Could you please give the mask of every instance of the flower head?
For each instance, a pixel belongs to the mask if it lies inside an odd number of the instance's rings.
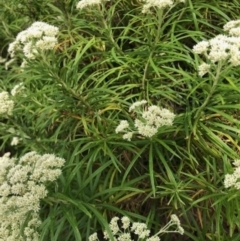
[[[81,9],[94,5],[100,4],[102,1],[103,0],[82,0],[78,2],[76,7],[77,9]]]
[[[240,19],[235,21],[231,21],[224,25],[224,29],[227,33],[224,35],[220,34],[211,39],[207,41],[205,40],[200,42],[193,47],[193,52],[197,54],[202,54],[212,64],[219,62],[229,62],[233,66],[239,66],[240,64]],[[204,63],[199,66],[199,75],[202,76],[209,71],[211,65]]]
[[[50,25],[46,23],[37,21],[38,22],[33,23],[30,27],[23,31],[18,34],[15,41],[9,45],[8,51],[10,54],[12,58],[19,52],[23,53],[27,59],[35,59],[37,53],[38,55],[39,51],[42,51],[52,49],[53,49],[56,44],[57,44],[57,40],[56,35],[58,34],[59,30],[57,27]]]
[[[120,229],[117,222],[118,222],[119,218],[118,217],[114,217],[110,222],[109,226],[111,230],[114,235],[118,233]]]
[[[123,134],[122,138],[125,140],[131,141],[131,140],[133,136],[133,132],[128,132],[124,134]]]
[[[238,190],[240,190],[240,180],[239,182],[240,178],[240,159],[239,161],[238,159],[234,161],[233,164],[235,167],[234,172],[231,174],[227,174],[225,175],[224,184],[225,188],[228,188],[233,187],[237,189]]]
[[[123,225],[122,226],[123,229],[128,229],[130,225],[130,220],[127,216],[123,216],[121,219]]]
[[[206,63],[201,63],[203,64],[199,65],[198,70],[199,76],[201,77],[207,73],[208,73],[211,67],[211,65]]]
[[[150,234],[150,230],[147,229],[147,225],[144,223],[135,222],[132,224],[131,231],[135,232],[133,233],[139,236],[139,238],[143,239],[149,236]]]
[[[128,121],[124,120],[121,120],[120,123],[115,130],[116,134],[117,133],[125,131],[125,128],[126,130],[129,126],[129,125]]]
[[[11,142],[11,146],[14,146],[19,144],[19,143],[22,139],[18,137],[13,137],[12,141]]]
[[[150,9],[150,8],[155,7],[159,9],[163,9],[167,7],[171,7],[174,3],[174,1],[172,0],[144,0],[145,4],[143,6],[142,13],[148,13]]]
[[[176,217],[178,216],[174,214],[172,215],[171,216],[171,221],[178,226],[180,226],[180,221],[178,217]]]
[[[131,236],[131,234],[129,233],[124,233],[120,234],[117,240],[120,241],[132,241]]]
[[[4,91],[0,93],[0,115],[5,115],[9,116],[12,115],[12,111],[13,111],[14,104],[13,100],[10,99],[8,92]]]
[[[183,3],[186,1],[184,0],[176,0],[176,2],[173,1],[175,0],[143,0],[141,1],[145,3],[146,4],[144,4],[142,9],[142,13],[149,13],[151,8],[164,9],[168,7],[172,7],[174,4],[175,3]]]
[[[170,221],[156,234],[150,237],[150,231],[145,223],[135,222],[131,223],[130,219],[129,218],[125,216],[121,218],[121,223],[122,221],[123,226],[120,228],[117,223],[120,219],[118,217],[114,217],[110,222],[109,227],[111,229],[114,241],[131,241],[135,240],[156,241],[160,241],[160,239],[157,235],[164,233],[178,233],[183,234],[185,230],[181,227],[180,222],[177,216],[176,215],[172,215]],[[96,233],[94,233],[90,236],[89,237],[89,241],[97,241],[99,240]],[[110,240],[109,234],[105,231],[104,232],[104,239],[109,240]],[[176,229],[173,231],[169,230],[169,228],[174,225],[177,225],[177,231]]]
[[[209,46],[209,42],[207,41],[202,41],[200,42],[193,47],[193,52],[197,54],[202,54],[206,52],[207,52]]]
[[[157,236],[152,236],[154,237],[147,238],[146,241],[160,241],[160,238]]]
[[[61,173],[61,171],[55,172],[63,166],[64,160],[49,154],[42,155],[42,156],[34,152],[31,152],[26,154],[19,159],[15,158],[10,158],[10,153],[6,153],[3,157],[0,157],[0,222],[1,238],[4,240],[38,240],[39,236],[37,230],[41,223],[38,212],[40,208],[40,200],[46,197],[47,193],[48,193],[44,183],[54,181]],[[36,180],[36,173],[38,173],[38,177]],[[46,175],[46,177],[42,176]]]
[[[165,108],[161,108],[155,105],[151,105],[145,110],[142,106],[146,104],[146,100],[141,100],[143,101],[138,101],[132,104],[129,109],[129,113],[131,111],[136,113],[137,117],[134,121],[134,126],[130,126],[129,122],[125,120],[120,121],[120,123],[115,130],[117,132],[115,133],[124,132],[126,133],[123,135],[123,139],[125,139],[129,141],[131,140],[134,133],[137,133],[145,137],[151,138],[153,136],[157,133],[159,128],[163,126],[171,126],[175,117],[175,114]]]
[[[232,20],[234,21],[229,21],[228,23],[224,25],[223,29],[225,30],[223,31],[229,32],[229,35],[234,36],[240,37],[240,20]]]
[[[93,232],[93,234],[89,236],[88,241],[97,241],[98,239],[96,231],[94,234]]]
[[[135,102],[130,106],[129,111],[129,112],[133,111],[138,107],[143,105],[147,103],[147,101],[146,100],[142,100],[140,101]]]

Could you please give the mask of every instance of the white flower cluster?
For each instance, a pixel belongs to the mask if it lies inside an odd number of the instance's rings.
[[[235,160],[233,163],[235,167],[235,169],[233,173],[231,174],[226,174],[225,177],[224,184],[225,188],[228,188],[233,187],[237,189],[238,190],[240,190],[240,160]]]
[[[197,44],[193,47],[193,52],[197,54],[202,54],[210,63],[204,63],[200,65],[198,70],[200,76],[202,76],[207,73],[208,73],[210,69],[212,64],[219,62],[229,62],[233,66],[240,66],[240,20],[236,21],[231,21],[226,24],[223,28],[229,34],[225,35],[219,35],[207,41],[202,41]]]
[[[176,215],[172,215],[170,221],[156,234],[152,236],[150,236],[150,231],[145,223],[135,222],[131,222],[129,218],[125,216],[121,218],[122,227],[118,225],[120,219],[117,217],[112,218],[110,222],[109,227],[111,231],[115,241],[132,241],[136,240],[132,237],[138,237],[137,240],[148,241],[160,241],[160,237],[156,236],[162,233],[178,233],[183,234],[184,230],[181,226],[180,222],[177,216]],[[89,236],[88,240],[91,241],[99,241],[97,234],[98,233],[93,233],[93,234]],[[104,233],[104,239],[108,240],[112,240],[111,239],[107,232],[105,230]],[[168,230],[172,225],[177,226],[177,229],[173,231]]]
[[[147,102],[146,100],[142,100],[134,103],[130,106],[129,111],[130,112],[132,111],[136,113],[138,118],[135,119],[133,128],[131,128],[127,120],[122,120],[115,130],[116,133],[124,132],[123,139],[130,141],[134,133],[139,134],[145,137],[151,138],[153,136],[157,133],[159,128],[163,126],[171,126],[175,117],[175,114],[174,114],[167,109],[163,108],[161,108],[155,105],[149,106],[147,110],[142,110],[141,112],[141,106],[145,105]]]
[[[184,230],[181,226],[181,223],[178,217],[176,217],[178,216],[174,214],[172,215],[171,216],[171,220],[165,227],[168,225],[170,226],[172,225],[176,225],[177,227],[178,228],[174,231],[180,233],[182,235],[184,234]]]
[[[19,136],[22,136],[20,132],[13,128],[9,128],[7,131],[13,135],[14,135],[10,144],[11,146],[15,146],[19,144],[19,141],[20,143],[23,139]],[[28,138],[26,137],[28,136],[24,135],[25,138]]]
[[[94,5],[100,4],[103,0],[82,0],[78,2],[76,7],[77,9],[81,9]],[[109,1],[111,0],[107,0]]]
[[[229,32],[229,35],[232,36],[236,36],[240,37],[240,20],[233,20],[231,21],[230,21],[226,24],[225,24],[223,28],[225,30],[223,31]]]
[[[13,137],[10,145],[13,146],[14,146],[18,145],[21,140],[22,142],[22,138],[16,137],[17,136]]]
[[[141,1],[146,3],[143,6],[142,13],[148,13],[150,12],[150,8],[154,7],[158,9],[163,9],[168,7],[172,7],[174,4],[174,0],[143,0]],[[175,2],[180,2],[184,3],[186,1],[184,0],[179,0]]]
[[[35,152],[29,152],[23,156],[18,160],[15,158],[10,158],[10,153],[6,153],[3,157],[0,158],[0,240],[38,241],[39,237],[37,230],[41,223],[38,213],[40,206],[40,200],[46,197],[47,193],[45,183],[55,181],[61,173],[61,168],[65,162],[63,158],[59,158],[52,154],[48,154],[40,155]]]
[[[199,65],[198,69],[198,73],[201,78],[203,76],[210,71],[211,67],[211,65],[204,62],[200,65]]]
[[[15,96],[19,93],[23,91],[22,90],[26,89],[25,88],[23,85],[23,83],[18,83],[20,84],[15,85],[11,91],[11,95],[14,96]]]
[[[10,99],[9,94],[8,92],[4,91],[0,93],[0,115],[4,115],[8,116],[12,115],[12,111],[14,107],[14,101]]]
[[[35,59],[36,55],[40,51],[53,49],[56,44],[57,44],[57,40],[56,36],[60,30],[56,27],[43,22],[35,22],[27,29],[23,31],[18,34],[15,41],[9,45],[8,51],[10,54],[12,58],[14,58],[17,52],[22,52],[27,59]]]

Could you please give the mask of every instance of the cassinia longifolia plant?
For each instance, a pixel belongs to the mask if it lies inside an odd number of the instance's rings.
[[[39,215],[40,201],[47,196],[46,183],[53,182],[61,175],[61,169],[64,164],[64,159],[59,158],[52,154],[48,154],[40,155],[35,152],[29,152],[19,159],[11,158],[9,152],[0,158],[0,241],[39,241],[38,227],[42,224]],[[194,46],[193,51],[196,54],[202,55],[204,60],[198,68],[198,73],[200,77],[204,77],[207,73],[213,84],[208,96],[198,110],[195,116],[195,130],[203,108],[206,106],[225,70],[240,65],[240,20],[228,22],[224,27],[225,35],[219,35],[209,40],[202,41]],[[115,130],[116,133],[123,133],[123,139],[130,141],[134,135],[140,135],[145,138],[151,138],[158,133],[159,129],[172,125],[175,117],[174,113],[167,109],[153,105],[147,106],[147,100],[143,100],[133,103],[128,110],[135,116],[133,121],[122,120]],[[9,45],[8,51],[12,59],[8,62],[4,59],[0,58],[0,63],[5,63],[6,68],[19,56],[23,56],[22,68],[29,61],[36,59],[41,51],[50,50],[54,48],[58,42],[57,37],[59,31],[58,27],[42,22],[35,22],[27,29],[18,34],[15,41]],[[115,241],[130,241],[134,240],[145,241],[160,241],[158,235],[166,233],[178,233],[183,234],[184,230],[181,226],[179,219],[176,215],[171,215],[171,219],[159,232],[150,237],[150,231],[145,223],[131,222],[129,218],[125,216],[121,218],[121,227],[119,217],[114,217],[111,221],[109,226]],[[11,95],[6,91],[0,92],[0,117],[7,118],[13,114],[14,104],[14,97],[24,89],[24,83],[19,83],[10,91]],[[176,4],[185,2],[185,0],[141,0],[142,5],[141,8],[143,14],[151,13],[151,9],[162,10],[166,8],[171,8]],[[233,187],[240,190],[240,160],[233,162],[236,167],[234,172],[225,176],[224,184],[226,188]],[[77,3],[77,9],[84,10],[85,8],[110,2],[110,0],[82,0]],[[96,232],[89,237],[89,241],[99,241],[97,234]],[[12,140],[11,145],[17,145],[21,139],[15,136]],[[104,239],[110,240],[111,238],[108,232],[104,231]],[[174,226],[177,228],[172,231],[168,229]]]
[[[60,175],[62,173],[61,168],[64,164],[66,160],[59,158],[52,154],[48,154],[40,155],[35,152],[29,152],[22,156],[19,160],[16,158],[10,158],[10,153],[6,153],[3,157],[0,158],[0,241],[39,241],[39,236],[38,229],[41,224],[41,221],[38,214],[40,207],[40,200],[46,197],[48,192],[46,188],[46,183],[55,181]]]
[[[129,141],[133,138],[133,134],[139,134],[145,137],[150,138],[155,135],[158,131],[160,127],[165,126],[171,126],[175,117],[175,114],[165,108],[161,108],[155,105],[151,105],[145,110],[143,106],[148,103],[147,102],[146,100],[142,100],[134,103],[130,106],[129,111],[130,112],[132,112],[137,115],[134,121],[134,124],[128,124],[130,123],[126,120],[122,120],[115,130],[116,133],[124,132],[123,139],[125,139]]]
[[[208,103],[214,92],[220,80],[222,80],[229,69],[233,67],[240,66],[240,19],[235,21],[231,21],[224,25],[223,29],[226,33],[226,35],[221,34],[209,40],[205,40],[200,42],[193,47],[193,52],[197,54],[202,55],[205,61],[198,67],[198,73],[200,77],[202,77],[207,74],[208,74],[210,80],[212,80],[212,86],[207,97],[196,113],[195,115],[194,134],[196,134],[196,127],[202,111]]]
[[[171,216],[171,220],[162,228],[161,228],[159,232],[152,236],[149,235],[151,231],[147,228],[147,224],[138,222],[131,222],[129,218],[125,216],[121,218],[121,225],[120,227],[119,222],[120,218],[116,217],[112,218],[109,224],[109,227],[113,236],[115,241],[135,241],[133,240],[142,241],[160,241],[160,239],[158,235],[166,233],[180,233],[181,235],[184,233],[184,229],[181,226],[181,224],[179,218],[174,214],[172,215]],[[89,235],[88,241],[99,241],[97,233],[93,233],[90,237]],[[104,239],[107,240],[111,240],[110,236],[108,235],[107,231],[104,231]],[[171,226],[175,226],[175,230],[170,230]],[[136,239],[133,238],[135,237]]]

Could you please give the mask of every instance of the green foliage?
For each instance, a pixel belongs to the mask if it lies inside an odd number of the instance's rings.
[[[238,157],[240,146],[239,96],[240,88],[239,67],[233,68],[224,74],[212,93],[213,82],[208,76],[198,77],[197,70],[200,60],[192,51],[192,47],[198,42],[222,33],[222,27],[227,21],[237,19],[240,13],[240,4],[238,0],[229,2],[218,0],[188,0],[183,4],[178,4],[171,9],[159,10],[146,15],[141,13],[141,2],[124,0],[110,1],[100,7],[76,10],[77,1],[64,0],[54,1],[0,0],[0,52],[2,56],[10,59],[7,52],[8,44],[12,42],[18,33],[31,25],[34,21],[44,21],[60,28],[59,42],[53,51],[43,53],[34,60],[29,61],[23,71],[18,58],[7,71],[0,65],[1,76],[0,89],[9,91],[21,81],[25,87],[23,94],[14,97],[15,104],[14,115],[8,118],[1,117],[0,129],[1,135],[1,154],[8,151],[17,156],[32,150],[42,153],[53,153],[64,158],[66,162],[61,178],[50,190],[48,197],[42,202],[41,216],[43,221],[41,241],[84,240],[93,232],[108,228],[108,221],[111,217],[126,215],[132,219],[147,222],[154,232],[160,229],[174,212],[178,215],[185,230],[184,236],[162,236],[161,240],[225,241],[236,241],[240,239],[239,230],[239,192],[226,190],[223,185],[224,175],[232,170],[230,162]],[[166,108],[177,114],[173,126],[160,129],[159,133],[151,139],[136,137],[130,142],[122,139],[121,135],[114,133],[120,120],[129,120],[128,107],[134,102],[145,98],[150,103]],[[18,146],[10,146],[11,140],[15,135],[9,128],[14,128],[22,139]],[[210,94],[211,96],[205,106],[201,107]]]

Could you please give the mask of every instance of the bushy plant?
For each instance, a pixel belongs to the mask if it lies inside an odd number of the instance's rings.
[[[54,1],[0,1],[1,78],[0,85],[0,141],[2,160],[8,152],[17,158],[33,151],[46,155],[53,153],[65,159],[65,163],[58,180],[47,179],[48,195],[42,195],[39,212],[30,215],[40,215],[36,226],[38,233],[36,240],[87,240],[90,235],[97,231],[99,240],[104,240],[103,231],[114,241],[114,234],[108,222],[111,218],[123,216],[134,222],[144,223],[151,234],[158,233],[173,213],[177,214],[185,231],[183,236],[177,233],[161,235],[161,240],[187,240],[202,241],[239,240],[239,217],[238,166],[233,170],[230,161],[239,159],[239,56],[239,23],[240,3],[236,0],[231,2],[208,0],[167,0],[157,1],[149,0],[85,1],[66,0]],[[4,198],[21,198],[25,194],[10,192]],[[26,219],[19,232],[19,238],[28,224]],[[25,7],[19,9],[19,3]]]

